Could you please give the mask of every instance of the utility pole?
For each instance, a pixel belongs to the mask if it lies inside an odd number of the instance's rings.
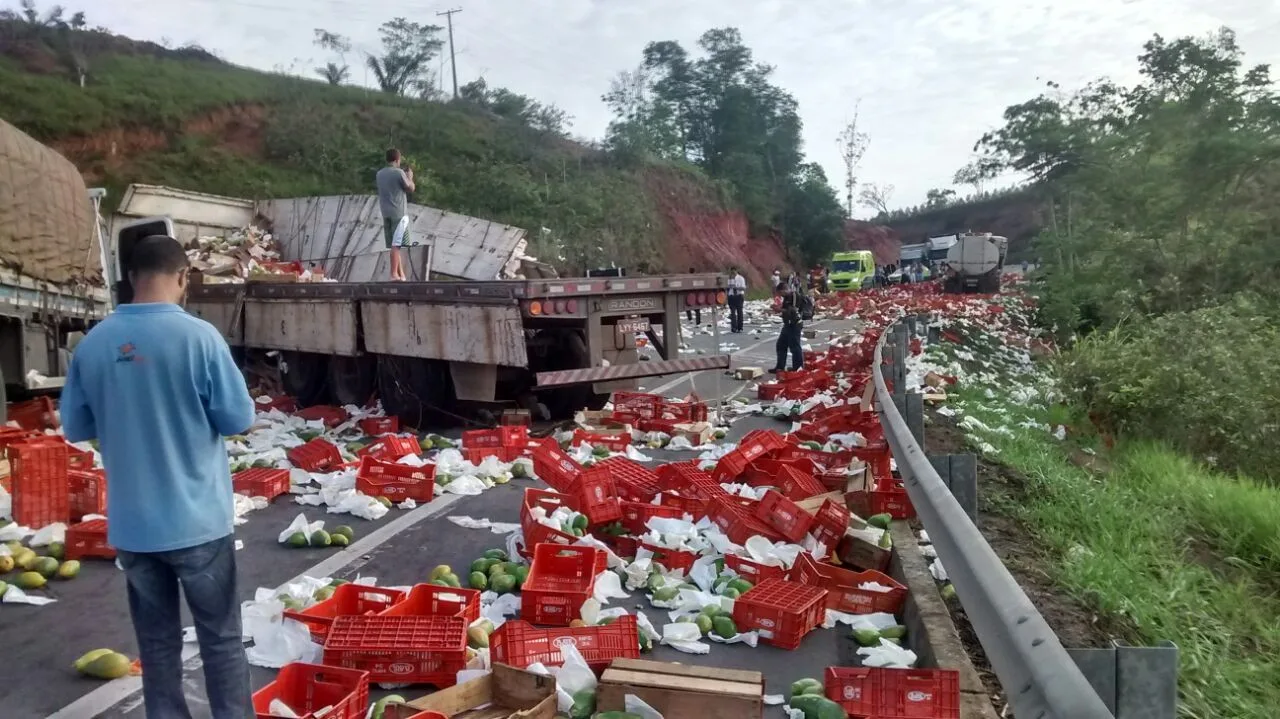
[[[454,49],[454,45],[452,23],[452,15],[463,10],[457,8],[442,12],[437,13],[437,17],[442,15],[447,17],[451,68],[452,75],[453,97],[456,101],[458,97],[458,87],[456,67],[456,58]]]

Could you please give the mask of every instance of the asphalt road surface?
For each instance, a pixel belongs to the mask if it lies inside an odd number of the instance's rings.
[[[0,630],[4,659],[0,664],[0,718],[13,719],[116,717],[145,718],[138,678],[104,682],[79,677],[70,666],[84,651],[106,646],[136,657],[136,646],[127,607],[124,576],[111,562],[87,559],[77,580],[49,585],[57,602],[43,607],[8,604],[0,606]],[[516,481],[473,497],[444,495],[411,511],[394,510],[375,523],[344,515],[325,515],[328,524],[348,523],[356,530],[356,542],[344,549],[290,549],[277,544],[277,535],[303,508],[283,496],[266,509],[250,513],[235,535],[244,545],[237,555],[240,598],[250,600],[258,587],[279,587],[300,576],[376,577],[378,585],[393,586],[425,582],[432,567],[441,563],[464,568],[485,548],[505,545],[505,537],[482,530],[465,530],[447,521],[449,515],[467,515],[517,523],[520,497],[530,481]],[[697,658],[658,646],[652,658],[762,671],[767,677],[767,693],[784,693],[792,680],[802,676],[820,677],[823,669],[836,662],[836,631],[818,630],[797,651],[712,644],[711,654]],[[646,380],[645,389],[680,398],[693,389],[706,401],[753,395],[754,382],[743,382],[718,371]],[[775,325],[750,325],[746,335],[721,334],[720,341],[735,344],[733,366],[773,366]],[[184,651],[187,696],[195,719],[209,719],[197,649],[193,642]],[[715,338],[686,325],[689,353],[715,354]],[[829,331],[852,328],[850,321],[820,321],[809,324],[823,339]],[[771,421],[750,417],[734,424],[730,440]],[[645,609],[654,623],[661,624],[661,615],[638,594],[623,605]],[[273,680],[274,670],[253,669],[255,690]],[[691,458],[692,454],[661,452],[657,461]],[[412,697],[422,693],[411,688],[400,692]],[[766,716],[783,716],[775,707]]]

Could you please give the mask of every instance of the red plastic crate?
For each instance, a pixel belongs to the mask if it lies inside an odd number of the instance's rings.
[[[574,432],[571,442],[571,446],[578,446],[584,443],[593,447],[602,446],[613,452],[624,452],[631,443],[631,436],[627,433],[605,434],[606,433],[589,432],[579,427]]]
[[[873,475],[877,478],[887,478],[891,476],[891,452],[887,444],[877,443],[866,447],[853,448],[850,454],[867,463]]]
[[[773,401],[778,399],[782,394],[784,388],[782,384],[775,382],[766,382],[757,386],[757,398],[763,401]]]
[[[435,616],[458,617],[464,618],[469,626],[480,618],[480,590],[455,588],[429,584],[416,584],[402,600],[385,609],[382,613],[387,616]]]
[[[521,618],[536,624],[567,626],[572,620],[580,618],[581,605],[592,593],[596,576],[605,569],[607,556],[604,552],[588,546],[564,546],[543,543],[535,547],[533,561],[521,591]]]
[[[528,428],[524,425],[505,425],[492,429],[472,430],[464,431],[462,437],[462,446],[468,449],[510,447],[523,447],[528,441]]]
[[[906,600],[908,588],[887,575],[875,570],[854,571],[819,562],[806,553],[801,552],[788,575],[789,580],[827,589],[826,606],[846,613],[863,614],[882,612],[898,615]],[[860,584],[871,582],[894,588],[889,592],[881,592],[859,589]]]
[[[535,448],[532,455],[535,472],[539,478],[558,491],[567,493],[573,490],[582,471],[582,466],[560,448],[553,438],[547,438]]]
[[[310,421],[322,421],[326,427],[335,427],[348,420],[349,414],[343,407],[316,405],[299,410],[294,413],[297,417]]]
[[[612,394],[611,399],[615,412],[622,412],[631,413],[640,418],[650,419],[660,417],[661,408],[666,401],[664,397],[654,394],[625,391],[616,391]]]
[[[946,669],[909,669],[853,667],[828,667],[824,675],[824,689],[827,697],[840,704],[850,716],[872,717],[876,719],[960,719],[959,671]]]
[[[49,397],[37,397],[37,398],[22,402],[10,403],[8,407],[8,420],[17,423],[23,430],[42,431],[48,429],[58,429],[60,424],[54,403]]]
[[[12,519],[19,524],[35,529],[57,522],[68,523],[70,518],[68,445],[59,438],[34,438],[10,444],[7,451],[10,464],[12,495]]]
[[[495,457],[501,462],[506,463],[511,462],[523,455],[524,447],[481,447],[460,450],[466,459],[473,464],[478,465],[490,457]]]
[[[429,684],[442,688],[456,685],[456,673],[466,667],[466,619],[457,617],[394,616],[339,616],[334,620],[324,644],[323,661],[325,665],[368,671],[370,682]]]
[[[553,492],[527,487],[521,509],[520,520],[524,541],[522,554],[527,558],[532,558],[534,548],[543,543],[566,546],[574,544],[579,538],[538,522],[532,517],[531,510],[535,507],[541,507],[549,516],[562,506],[571,507],[568,496]]]
[[[759,535],[774,541],[783,538],[775,529],[758,520],[748,511],[726,494],[725,497],[711,500],[707,506],[707,517],[735,544],[742,545],[753,536]]]
[[[573,492],[573,499],[576,509],[587,516],[591,524],[601,524],[619,520],[622,516],[618,495],[611,471],[607,468],[594,466],[585,469],[580,473]]]
[[[696,478],[715,483],[710,475],[699,469],[699,460],[688,460],[687,461],[666,463],[657,467],[654,473],[659,481],[660,491],[667,490],[679,490],[684,488]]]
[[[68,497],[70,521],[79,522],[85,515],[96,514],[105,515],[107,507],[106,480],[105,471],[100,469],[77,470],[73,469],[68,471]]]
[[[355,616],[381,614],[406,598],[404,591],[392,589],[352,584],[339,585],[334,591],[331,597],[303,610],[285,610],[282,615],[300,622],[307,627],[314,641],[319,644],[324,644],[334,620],[341,616]]]
[[[301,719],[315,719],[314,711],[330,707],[335,708],[324,715],[324,719],[364,719],[367,710],[369,677],[368,672],[295,662],[283,666],[273,681],[254,693],[252,699],[256,719],[271,719],[270,706],[272,701],[278,699],[295,711]]]
[[[707,502],[699,498],[688,496],[673,492],[665,492],[659,495],[661,506],[669,507],[679,510],[683,513],[693,516],[695,520],[707,515]]]
[[[805,634],[822,624],[825,612],[826,590],[808,585],[779,579],[769,579],[746,592],[734,602],[733,616],[740,632],[758,631],[761,640],[780,648],[794,649],[799,646]]]
[[[94,454],[92,451],[82,450],[68,443],[68,461],[70,469],[79,470],[90,470],[94,468]]]
[[[736,555],[725,555],[725,565],[734,571],[740,576],[754,584],[758,584],[768,579],[784,579],[787,573],[787,568],[780,566],[764,565],[744,557]]]
[[[418,440],[413,437],[405,437],[393,435],[388,435],[380,438],[357,452],[358,456],[362,458],[367,456],[381,461],[393,462],[409,455],[418,455],[421,450]]]
[[[793,500],[801,500],[821,494],[827,491],[823,484],[814,475],[811,463],[806,460],[800,460],[809,465],[809,469],[803,469],[791,463],[783,463],[775,480],[775,485],[789,498]]]
[[[270,500],[289,492],[291,485],[290,473],[288,469],[251,468],[235,473],[232,478],[234,492],[252,497],[257,496],[265,497]]]
[[[100,518],[72,525],[67,529],[64,544],[65,560],[77,560],[91,557],[109,559],[115,559],[116,551],[108,543],[108,521]]]
[[[682,402],[664,401],[660,407],[662,416],[674,419],[681,423],[704,422],[708,420],[708,408],[706,404],[700,401]]]
[[[663,505],[658,505],[642,502],[624,501],[620,503],[622,515],[620,521],[627,531],[635,535],[641,535],[648,531],[646,525],[649,519],[657,517],[680,519],[686,514],[681,508]]]
[[[699,556],[693,551],[678,550],[660,547],[640,539],[638,546],[648,550],[653,554],[652,562],[662,564],[667,570],[679,570],[688,574]]]
[[[813,516],[804,510],[792,500],[778,492],[771,490],[764,493],[755,510],[755,517],[772,527],[791,543],[798,543],[807,535],[814,520]]]
[[[396,503],[409,499],[422,503],[431,501],[434,495],[436,465],[426,465],[419,467],[380,460],[370,456],[364,456],[361,461],[356,477],[356,489],[363,494],[374,497],[384,496]]]
[[[677,432],[680,425],[685,423],[683,421],[674,419],[654,418],[652,419],[641,419],[637,421],[636,428],[643,432],[660,432],[666,434],[673,434]]]
[[[634,615],[623,615],[608,625],[570,628],[539,629],[524,621],[514,620],[505,623],[489,637],[492,662],[523,668],[538,662],[549,667],[559,666],[564,663],[561,646],[572,645],[579,651],[588,665],[598,674],[608,667],[615,658],[638,659],[640,655],[638,624]]]
[[[393,434],[399,431],[399,418],[395,416],[386,416],[384,417],[368,417],[364,418],[359,421],[359,426],[362,432],[367,435],[372,436],[387,434]]]
[[[639,463],[625,457],[617,456],[603,461],[594,466],[608,469],[612,475],[621,499],[638,502],[650,502],[661,490],[661,483],[657,475]]]
[[[851,515],[849,511],[843,504],[832,499],[827,499],[814,516],[814,522],[811,527],[811,531],[817,541],[827,548],[827,552],[834,552],[838,544],[847,532]]]
[[[339,449],[332,443],[322,438],[318,437],[303,444],[288,450],[286,456],[293,465],[309,472],[322,472],[335,470],[343,461]]]
[[[871,515],[885,513],[889,514],[895,519],[910,519],[917,516],[908,494],[900,480],[885,476],[875,478],[876,484],[876,489],[870,493]]]
[[[296,401],[293,397],[285,396],[272,397],[268,396],[268,402],[259,402],[255,397],[255,410],[258,412],[267,412],[274,409],[284,413],[292,413],[296,411]]]

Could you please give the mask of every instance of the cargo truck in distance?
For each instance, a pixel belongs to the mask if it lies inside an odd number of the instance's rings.
[[[1007,252],[1008,242],[1007,238],[989,233],[966,233],[957,235],[955,243],[948,249],[946,258],[947,270],[943,285],[944,293],[972,293],[993,294],[1000,291],[1002,273]]]
[[[530,279],[522,229],[410,204],[411,235],[424,243],[404,250],[408,282],[390,282],[376,196],[332,196],[254,201],[136,184],[127,190],[113,224],[118,262],[126,267],[130,244],[150,234],[168,233],[183,241],[237,230],[256,223],[269,225],[282,258],[322,272],[331,282],[288,282],[279,277],[251,275],[248,283],[192,283],[186,310],[214,324],[247,367],[277,367],[284,390],[302,406],[321,404],[363,404],[376,394],[389,414],[399,415],[407,426],[456,424],[458,418],[515,406],[556,418],[603,405],[612,391],[635,388],[640,378],[729,367],[728,355],[680,358],[681,318],[685,310],[724,306],[727,277],[711,274]],[[659,356],[649,360],[637,336],[645,337]],[[128,295],[127,282],[121,282],[120,295]]]
[[[109,312],[110,300],[103,275],[104,249],[102,223],[99,210],[106,191],[88,188],[74,165],[53,150],[0,119],[0,426],[7,420],[7,399],[57,392],[62,386],[75,339]]]

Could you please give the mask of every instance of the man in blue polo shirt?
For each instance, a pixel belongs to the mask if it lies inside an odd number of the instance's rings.
[[[250,719],[254,716],[247,660],[242,642],[233,535],[233,493],[223,436],[244,433],[254,422],[254,404],[224,340],[213,326],[185,312],[180,305],[187,289],[189,266],[183,247],[173,237],[151,236],[135,245],[128,261],[134,303],[122,305],[86,335],[75,349],[61,401],[61,418],[65,436],[72,442],[98,439],[107,477],[108,537],[126,574],[129,604],[142,663],[145,708],[150,718],[190,717],[183,690],[180,588],[185,596],[196,630],[213,719]]]

